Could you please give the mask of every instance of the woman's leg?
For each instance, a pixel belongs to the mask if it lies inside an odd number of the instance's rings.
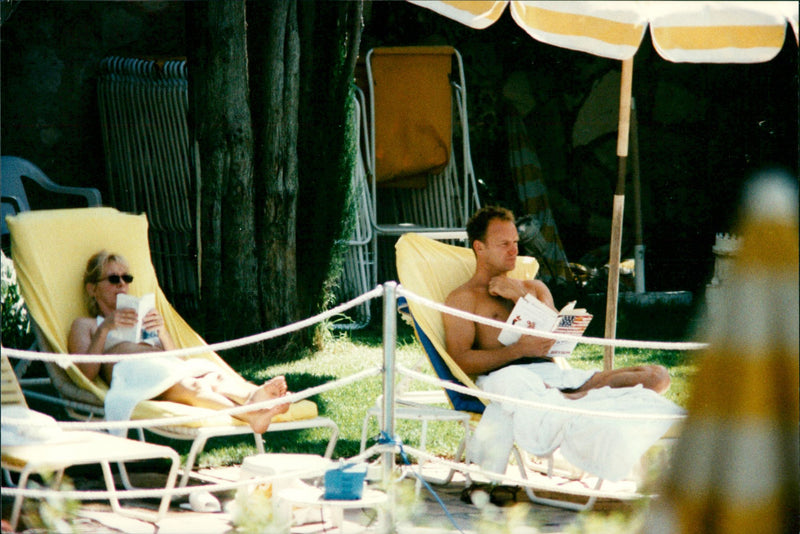
[[[286,384],[284,377],[276,377],[259,387],[248,383],[223,376],[219,373],[208,373],[199,377],[188,377],[175,384],[159,396],[157,400],[165,400],[210,409],[221,409],[270,400],[283,396],[287,393]],[[234,416],[247,422],[256,433],[262,433],[266,431],[273,417],[288,410],[289,403],[274,406],[271,408],[242,413]],[[241,386],[239,391],[232,391],[234,385]],[[247,387],[246,391],[241,391],[241,387]]]

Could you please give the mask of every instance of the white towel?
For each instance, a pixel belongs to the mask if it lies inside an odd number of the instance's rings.
[[[200,376],[209,372],[220,372],[219,367],[204,358],[193,358],[185,360],[170,356],[156,356],[151,358],[123,360],[115,364],[112,375],[112,382],[104,401],[106,420],[117,421],[129,420],[136,405],[142,401],[155,398],[184,378],[192,376]],[[126,433],[123,428],[119,433]]]
[[[514,440],[523,449],[534,455],[547,455],[559,447],[564,457],[576,467],[606,480],[617,481],[626,477],[647,449],[666,433],[675,420],[631,419],[590,416],[530,407],[508,402],[502,403],[492,402],[485,411],[470,442],[468,458],[488,471],[504,472]],[[606,387],[589,391],[585,397],[575,400],[566,399],[557,389],[546,387],[540,376],[525,366],[511,366],[479,378],[477,385],[485,391],[513,398],[575,408],[618,413],[622,415],[638,413],[676,415],[685,413],[681,408],[653,391],[642,387],[614,388]]]
[[[64,433],[54,418],[48,415],[30,409],[21,405],[12,405],[2,407],[2,416],[8,420],[0,426],[0,442],[4,446],[14,446],[58,441],[62,438]]]

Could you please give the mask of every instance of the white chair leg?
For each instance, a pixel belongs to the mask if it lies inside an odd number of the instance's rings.
[[[427,420],[422,420],[421,425],[420,451],[426,451],[427,431]],[[415,485],[415,497],[419,497],[421,489],[422,483],[422,465],[418,464],[419,475],[417,478]]]
[[[187,484],[195,462],[198,454],[202,451],[209,436],[201,433],[194,440],[187,456],[186,465],[178,487],[185,487]]]
[[[339,434],[339,429],[337,425],[332,421],[329,422],[324,425],[331,429],[331,436],[327,445],[324,457],[329,459],[331,458],[338,440]]]
[[[364,418],[362,425],[362,429],[360,445],[360,453],[364,452],[366,445],[368,426],[370,420],[372,419],[372,415],[369,413],[367,413]]]
[[[121,513],[122,511],[119,501],[116,495],[116,489],[109,463],[106,461],[102,461],[101,465],[106,486],[109,493],[109,500],[111,504],[112,510],[115,513]]]
[[[586,503],[581,504],[560,500],[541,497],[536,496],[533,488],[526,486],[525,489],[526,494],[531,501],[537,504],[541,504],[560,508],[575,511],[587,511],[592,509],[598,496],[590,496]],[[512,448],[512,452],[517,462],[521,478],[528,479],[524,461],[519,449],[516,445]],[[598,481],[593,489],[599,490],[603,482],[601,478]]]
[[[16,528],[20,517],[24,496],[19,493],[15,498],[12,510],[12,513],[9,520],[12,531],[16,532]],[[18,484],[18,488],[26,488],[28,479],[30,474],[29,470],[25,469],[21,472]]]

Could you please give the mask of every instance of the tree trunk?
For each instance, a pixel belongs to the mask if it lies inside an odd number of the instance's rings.
[[[230,339],[282,326],[318,312],[324,303],[335,243],[342,238],[343,212],[354,162],[350,94],[361,31],[362,2],[249,2],[246,15],[244,0],[225,2],[187,2],[187,23],[191,118],[201,157],[202,302],[205,315],[205,336],[210,339]],[[278,340],[271,346],[307,341],[308,331]]]
[[[349,185],[355,162],[355,150],[352,119],[352,86],[361,37],[363,2],[299,2],[302,51],[300,78],[300,137],[298,141],[298,154],[300,181],[298,219],[301,229],[297,238],[300,309],[305,316],[317,313],[328,303],[328,284],[334,274],[331,270],[338,243],[342,240]]]
[[[297,192],[298,188],[297,159],[298,74],[299,52],[296,3],[292,2],[256,2],[251,4],[249,13],[250,27],[258,30],[249,32],[249,49],[251,60],[250,85],[256,146],[255,175],[258,256],[259,262],[260,290],[263,300],[262,323],[267,330],[294,322],[299,318],[297,302],[296,229]]]
[[[201,275],[205,336],[211,340],[231,339],[260,332],[257,280],[257,261],[253,245],[255,236],[253,189],[253,138],[248,100],[245,7],[244,0],[226,2],[190,2],[190,28],[200,34],[194,36],[206,44],[189,56],[189,71],[192,75],[194,128],[200,149],[201,191]]]

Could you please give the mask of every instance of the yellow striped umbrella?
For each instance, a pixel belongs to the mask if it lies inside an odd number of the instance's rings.
[[[646,529],[648,534],[694,532],[717,533],[795,533],[800,531],[798,429],[799,352],[798,229],[797,181],[766,176],[753,183],[745,199],[745,219],[739,231],[741,246],[729,284],[725,286],[724,304],[717,316],[706,317],[710,346],[701,357],[693,382],[686,423],[673,455],[673,465],[666,478],[661,499],[653,505]]]
[[[629,137],[633,58],[649,28],[654,48],[665,59],[675,62],[710,63],[752,63],[769,61],[779,53],[783,46],[788,22],[798,42],[798,3],[794,1],[783,2],[625,1],[539,1],[505,0],[492,1],[408,0],[473,28],[483,29],[497,21],[508,5],[514,21],[536,40],[553,45],[622,61],[622,73],[617,150],[619,170],[613,205],[605,336],[615,338],[626,164]],[[606,347],[605,368],[613,368],[613,347]]]
[[[509,4],[512,18],[534,39],[553,45],[618,60],[631,59],[638,49],[649,26],[654,47],[663,58],[675,62],[712,63],[749,63],[769,61],[779,53],[784,43],[787,20],[798,39],[798,8],[796,2],[719,2],[697,1],[670,2],[626,1],[579,1],[469,0],[465,1],[433,0],[407,0],[476,29],[484,29],[498,20]]]

